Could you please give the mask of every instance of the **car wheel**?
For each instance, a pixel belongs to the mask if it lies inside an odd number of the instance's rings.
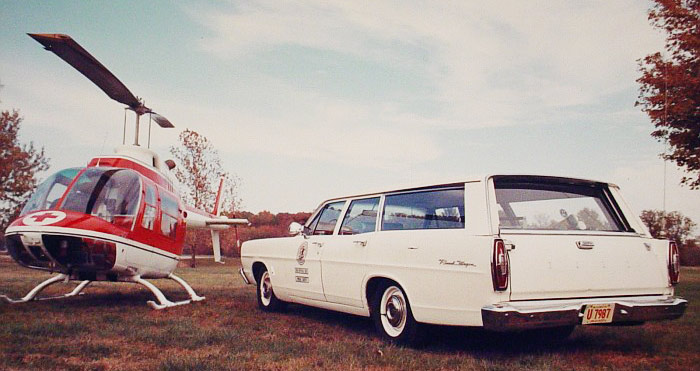
[[[420,345],[422,338],[419,324],[415,320],[412,314],[409,302],[402,288],[396,284],[391,282],[384,282],[378,288],[374,294],[372,302],[372,318],[376,329],[380,336],[391,343],[405,345]]]
[[[268,312],[279,311],[283,309],[285,303],[277,298],[274,292],[271,281],[270,275],[266,268],[263,269],[258,278],[257,283],[257,302],[260,309]]]

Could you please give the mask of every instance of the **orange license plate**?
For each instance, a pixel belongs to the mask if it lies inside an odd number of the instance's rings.
[[[583,315],[582,325],[598,324],[607,323],[611,323],[613,318],[615,304],[590,304],[585,307]]]

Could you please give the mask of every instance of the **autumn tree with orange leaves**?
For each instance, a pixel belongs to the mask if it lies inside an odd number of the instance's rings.
[[[196,208],[210,212],[213,210],[220,179],[224,177],[224,183],[222,191],[223,202],[222,211],[231,216],[237,209],[240,203],[237,191],[240,180],[235,176],[223,170],[218,152],[206,137],[194,131],[187,129],[179,134],[179,146],[171,146],[170,151],[176,162],[175,175],[178,180],[186,189],[182,190],[181,195],[185,203]],[[208,239],[209,231],[195,231],[188,233],[186,243],[192,247],[193,253],[193,266],[196,246],[205,244],[204,240]]]
[[[0,233],[0,240],[4,240],[4,231],[12,220],[17,217],[22,206],[27,200],[31,192],[35,190],[37,183],[36,173],[48,169],[48,159],[45,155],[43,148],[37,150],[31,142],[27,145],[19,143],[18,134],[21,127],[22,119],[17,110],[9,111],[5,110],[0,113],[0,158],[3,158],[0,162]]]
[[[650,118],[655,127],[651,135],[658,140],[668,144],[669,150],[661,156],[674,162],[689,174],[680,181],[693,189],[700,189],[700,0],[654,0],[655,4],[648,13],[648,19],[655,28],[665,31],[666,35],[665,49],[667,54],[665,58],[660,52],[649,55],[639,61],[642,76],[637,80],[641,85],[637,103]]]

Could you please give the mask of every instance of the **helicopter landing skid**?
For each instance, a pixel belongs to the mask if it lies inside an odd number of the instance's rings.
[[[190,299],[181,301],[174,302],[167,299],[163,293],[154,285],[150,282],[143,279],[139,276],[135,276],[130,279],[134,282],[138,283],[148,288],[157,298],[158,302],[152,301],[148,301],[147,304],[152,308],[156,310],[182,305],[189,304],[192,302],[204,301],[205,297],[197,295],[196,293],[188,283],[179,277],[171,273],[167,278],[175,281],[185,289],[190,297]]]
[[[38,298],[36,296],[47,287],[60,282],[67,282],[70,278],[65,274],[59,274],[46,280],[35,287],[26,295],[20,299],[12,299],[5,295],[0,295],[0,298],[8,303],[13,304],[23,303],[35,300],[46,300],[66,298],[78,295],[82,295],[81,291],[92,281],[84,280],[79,284],[69,293],[62,295]]]

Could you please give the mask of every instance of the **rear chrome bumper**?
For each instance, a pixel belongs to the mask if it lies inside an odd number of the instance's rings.
[[[591,304],[615,304],[614,314],[611,325],[620,324],[631,324],[657,320],[669,320],[676,319],[682,316],[688,304],[686,300],[678,297],[668,296],[643,296],[641,297],[621,297],[563,300],[526,301],[504,302],[486,306],[481,309],[484,328],[495,331],[513,331],[575,325],[581,325],[585,306]]]

